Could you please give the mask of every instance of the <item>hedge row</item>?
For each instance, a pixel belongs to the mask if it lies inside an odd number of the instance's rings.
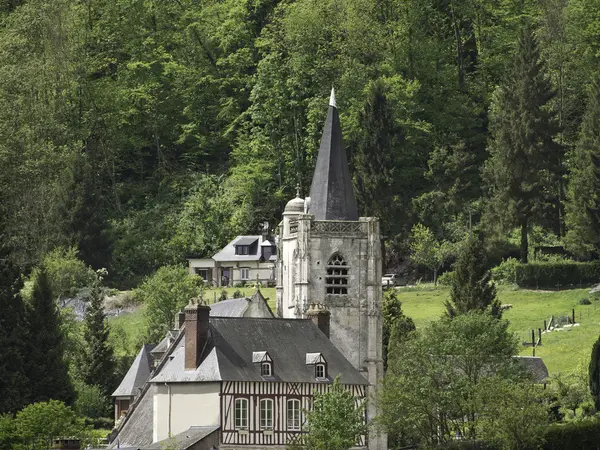
[[[593,450],[600,449],[600,421],[595,420],[572,422],[564,424],[554,424],[547,428],[545,435],[545,443],[543,447],[544,450],[566,450],[570,449]]]
[[[564,261],[566,262],[538,263],[521,264],[516,266],[515,281],[518,286],[524,288],[559,288],[565,286],[590,285],[591,284],[600,283],[600,261],[584,262]]]

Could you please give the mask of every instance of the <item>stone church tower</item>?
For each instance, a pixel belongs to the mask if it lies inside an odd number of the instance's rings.
[[[303,200],[299,194],[286,205],[280,228],[277,270],[277,316],[287,318],[306,318],[310,304],[321,304],[330,314],[330,339],[354,366],[376,387],[383,375],[381,302],[382,298],[381,274],[382,264],[379,223],[378,219],[358,216],[346,153],[343,146],[341,128],[333,89],[309,197]],[[369,437],[369,450],[387,449],[386,436],[371,433]],[[376,415],[378,408],[373,395],[366,408],[369,421]]]

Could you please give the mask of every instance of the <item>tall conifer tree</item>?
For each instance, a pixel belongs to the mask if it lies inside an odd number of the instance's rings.
[[[16,412],[28,403],[29,395],[29,385],[25,370],[26,347],[27,333],[24,305],[19,293],[22,286],[18,269],[11,263],[8,251],[0,244],[0,414]]]
[[[115,376],[115,362],[113,350],[108,341],[109,331],[103,304],[103,290],[98,280],[93,287],[90,302],[86,311],[84,336],[86,343],[85,353],[82,370],[85,381],[88,385],[99,385],[102,389],[105,395],[110,395],[114,388]]]
[[[494,317],[500,317],[501,313],[499,301],[496,296],[496,288],[491,279],[491,274],[488,269],[486,253],[481,238],[472,235],[461,250],[456,261],[451,290],[451,300],[446,302],[447,314],[451,317],[474,310],[484,311],[489,310]]]
[[[524,25],[520,33],[517,52],[509,75],[505,83],[498,90],[492,111],[490,125],[492,139],[489,146],[490,157],[485,166],[485,176],[491,192],[489,223],[501,223],[505,230],[515,226],[519,227],[521,235],[520,249],[522,262],[527,262],[529,246],[527,233],[535,220],[539,220],[557,205],[557,180],[561,173],[562,147],[552,139],[559,132],[554,113],[550,110],[549,102],[554,95],[550,82],[546,76],[534,32],[530,25]]]
[[[75,394],[68,373],[67,365],[64,358],[64,346],[63,337],[60,327],[60,319],[56,303],[52,296],[46,272],[43,268],[36,273],[31,302],[28,313],[29,331],[27,365],[27,372],[31,385],[31,402],[47,401],[51,399],[60,400],[70,405],[74,400]]]
[[[597,79],[591,86],[586,109],[581,126],[579,138],[576,146],[568,157],[570,173],[566,206],[566,222],[568,229],[565,241],[569,249],[580,256],[587,256],[591,252],[599,249],[600,245],[600,79]]]
[[[589,382],[590,392],[592,396],[595,403],[596,410],[600,412],[600,336],[593,346],[592,351],[591,358],[589,366]]]

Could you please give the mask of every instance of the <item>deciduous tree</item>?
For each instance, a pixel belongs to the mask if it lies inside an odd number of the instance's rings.
[[[306,445],[309,450],[347,450],[355,446],[360,436],[366,434],[367,428],[364,422],[364,405],[358,406],[354,397],[346,388],[339,383],[339,376],[328,391],[324,393],[315,393],[312,410],[307,412],[306,416],[308,431],[306,438]]]
[[[411,253],[411,258],[415,263],[423,265],[432,271],[434,284],[437,284],[437,275],[439,270],[447,260],[454,250],[450,242],[438,240],[430,229],[421,224],[417,224],[412,227],[410,247]]]

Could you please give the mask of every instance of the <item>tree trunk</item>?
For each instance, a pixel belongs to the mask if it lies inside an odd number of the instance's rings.
[[[520,259],[521,263],[526,264],[528,261],[528,234],[527,219],[523,219],[521,226],[521,232],[520,255]]]
[[[434,270],[433,268],[433,272],[434,280],[433,278],[434,284],[434,286],[437,286],[437,276],[438,270],[436,267]]]

